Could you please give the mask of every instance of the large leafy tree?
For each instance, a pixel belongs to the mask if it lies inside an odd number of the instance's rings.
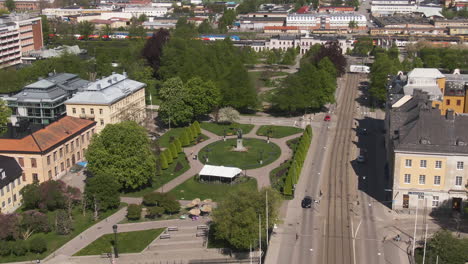
[[[132,121],[125,121],[120,123],[107,125],[100,134],[94,137],[86,153],[86,158],[89,163],[89,170],[96,176],[110,175],[116,178],[122,188],[129,189],[136,189],[145,185],[149,184],[155,174],[155,158],[151,151],[149,141],[145,129]]]
[[[19,227],[19,216],[16,214],[0,214],[0,226],[3,228],[0,228],[0,240],[7,240],[16,239],[20,236]]]
[[[110,175],[97,175],[99,176],[92,177],[88,179],[85,188],[85,195],[86,203],[90,209],[94,210],[94,216],[96,220],[100,212],[109,210],[109,209],[118,207],[120,203],[119,190],[122,186],[117,182],[116,178]]]
[[[429,239],[427,243],[426,260],[429,260],[434,263],[438,255],[439,263],[465,263],[468,258],[468,251],[466,250],[468,247],[468,238],[458,239],[453,236],[449,231],[445,230],[441,230],[434,234],[431,239]]]
[[[78,23],[78,30],[79,34],[83,36],[86,40],[89,36],[90,35],[92,35],[95,29],[95,28],[94,24],[90,22],[85,20]]]
[[[317,64],[324,58],[327,57],[334,65],[339,76],[343,75],[345,72],[346,66],[347,64],[346,59],[342,53],[342,49],[339,45],[338,41],[333,41],[331,42],[325,43],[314,57],[313,60],[314,63]]]
[[[169,39],[170,34],[167,29],[160,29],[156,32],[154,32],[151,38],[147,40],[142,52],[143,57],[147,60],[148,64],[152,67],[155,72],[157,72],[160,66],[163,48]]]
[[[6,0],[4,3],[4,5],[8,10],[9,11],[11,12],[15,10],[16,9],[16,5],[14,0]]]
[[[7,131],[7,125],[9,118],[10,117],[12,113],[10,108],[7,106],[5,101],[1,99],[0,100],[0,135]]]
[[[269,219],[269,224],[268,228],[272,228],[277,221],[278,217],[278,210],[281,199],[278,193],[270,189],[264,189],[259,192],[257,191],[241,190],[234,192],[228,194],[226,198],[219,204],[217,209],[213,212],[214,229],[216,238],[224,240],[230,244],[230,246],[236,249],[246,249],[258,242],[259,214],[262,218],[261,229],[263,240],[265,237],[266,211],[265,209],[268,205]],[[266,192],[268,192],[268,204],[266,204]]]
[[[387,52],[376,53],[376,58],[371,68],[371,77],[370,79],[371,87],[369,91],[372,97],[378,101],[385,101],[387,92],[386,88],[388,80],[388,76],[396,74],[401,68],[398,58],[390,58],[387,54]]]
[[[185,85],[185,91],[187,94],[186,99],[186,103],[192,107],[193,113],[195,117],[199,117],[205,115],[218,106],[221,100],[221,96],[219,88],[211,81],[203,81],[200,77],[196,77],[189,80]]]

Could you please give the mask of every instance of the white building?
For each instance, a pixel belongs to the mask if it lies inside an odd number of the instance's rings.
[[[430,17],[437,16],[442,17],[441,13],[442,7],[435,5],[423,5],[425,6],[414,4],[376,4],[372,3],[371,7],[371,11],[372,15],[377,16],[389,15],[400,14],[423,13],[425,17]]]
[[[50,18],[57,17],[65,17],[75,15],[87,14],[94,13],[99,13],[110,12],[114,9],[111,7],[102,7],[104,8],[94,9],[70,8],[46,8],[42,10],[42,14],[45,15]]]
[[[298,14],[294,13],[287,16],[286,21],[286,26],[296,26],[302,29],[348,29],[351,21],[355,21],[357,24],[357,29],[365,29],[367,22],[365,15],[344,13],[340,14]]]
[[[432,68],[416,68],[408,73],[407,78],[407,84],[403,87],[405,95],[413,95],[415,89],[421,90],[427,92],[431,100],[441,101],[443,97],[442,91],[439,87],[438,80],[445,78],[445,77],[438,69]]]
[[[153,17],[162,17],[166,15],[168,10],[167,8],[163,7],[132,7],[130,8],[126,8],[121,11],[123,12],[110,12],[102,13],[101,15],[101,19],[120,18],[130,19],[133,17],[138,17],[143,14],[147,16],[151,22]]]

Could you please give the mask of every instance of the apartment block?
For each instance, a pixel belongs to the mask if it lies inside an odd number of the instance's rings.
[[[364,30],[368,27],[366,26],[367,20],[365,16],[360,14],[337,13],[331,14],[327,14],[320,13],[316,14],[291,14],[287,16],[286,21],[286,26],[296,26],[303,30],[326,29],[349,29],[350,22],[356,22],[356,30]]]
[[[25,183],[23,171],[15,158],[0,155],[0,213],[10,213],[14,211],[21,206],[21,198],[20,190],[24,187]]]
[[[26,184],[30,184],[34,182],[43,182],[51,179],[58,180],[76,163],[84,160],[84,155],[94,133],[96,133],[96,123],[90,120],[66,116],[43,128],[31,133],[27,133],[18,137],[14,136],[8,136],[5,138],[0,138],[0,155],[7,156],[15,159],[23,170],[24,176],[21,181]]]

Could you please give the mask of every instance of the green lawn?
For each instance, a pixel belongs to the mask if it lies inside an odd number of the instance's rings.
[[[235,148],[237,139],[229,139],[225,141],[217,141],[206,146],[198,153],[200,162],[212,165],[220,165],[237,167],[243,169],[251,169],[264,166],[274,161],[280,156],[281,152],[280,147],[270,141],[269,145],[266,140],[247,138],[243,138],[243,144],[247,151],[243,152],[237,152],[232,150]],[[259,164],[261,159],[263,160],[263,164]],[[206,155],[208,158],[208,162],[206,162]]]
[[[162,171],[162,175],[155,178],[153,182],[152,186],[142,189],[138,191],[123,193],[122,196],[129,197],[141,197],[149,193],[153,192],[164,184],[170,181],[179,176],[185,172],[190,168],[188,160],[186,158],[185,153],[180,153],[177,159],[171,164],[170,164],[168,169]],[[179,171],[175,171],[178,161],[182,167]]]
[[[236,190],[240,189],[257,190],[257,183],[256,179],[252,178],[248,178],[244,177],[245,182],[229,185],[231,184],[224,184],[204,183],[198,182],[194,176],[183,183],[169,192],[176,196],[180,200],[192,200],[196,198],[205,199],[211,199],[214,201],[219,202],[226,196],[227,192]]]
[[[271,137],[274,138],[281,138],[300,133],[304,132],[303,131],[303,129],[295,127],[283,126],[264,125],[260,127],[256,133],[257,135],[262,136],[266,136],[268,132],[269,129],[271,129]]]
[[[52,231],[46,234],[42,233],[37,233],[32,235],[28,240],[30,240],[36,237],[42,237],[47,243],[47,251],[41,254],[34,254],[29,252],[24,256],[17,256],[13,255],[0,257],[0,263],[13,262],[25,261],[29,261],[39,259],[43,259],[85,230],[97,223],[99,223],[92,220],[93,213],[90,211],[88,211],[85,217],[77,206],[73,211],[73,220],[74,218],[73,227],[73,231],[68,235],[59,235]],[[119,209],[114,209],[101,214],[99,218],[101,220],[106,218],[116,212]],[[55,221],[55,216],[56,212],[50,212],[46,214],[48,214],[49,220],[52,225]],[[126,206],[123,202],[119,208]]]
[[[117,233],[117,244],[119,253],[138,253],[142,251],[157,237],[166,229],[165,228],[155,229],[130,232]],[[114,244],[114,234],[107,234],[100,237],[96,240],[84,248],[74,255],[75,256],[99,255],[103,253],[107,253],[112,252],[112,247]]]
[[[250,132],[254,126],[255,125],[247,124],[240,124],[236,123],[228,124],[220,124],[209,122],[203,122],[200,124],[201,128],[220,136],[223,136],[225,130],[227,135],[234,135],[237,133],[237,129],[241,127],[243,134],[246,134]]]
[[[171,129],[160,137],[158,140],[159,140],[160,146],[162,148],[168,148],[171,142],[176,138],[180,136],[183,132],[185,128],[184,127],[182,128],[173,128]],[[202,133],[199,137],[203,138],[205,140],[209,138],[209,137],[203,134]]]

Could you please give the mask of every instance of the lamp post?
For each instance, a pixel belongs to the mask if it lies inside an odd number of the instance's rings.
[[[260,164],[263,164],[263,154],[264,150],[262,148],[260,151]]]
[[[117,239],[117,230],[118,226],[117,225],[113,225],[114,238],[114,250],[115,258],[116,258],[120,257],[118,255],[118,248],[117,244],[118,246]]]
[[[226,141],[226,128],[223,128],[223,141]]]

